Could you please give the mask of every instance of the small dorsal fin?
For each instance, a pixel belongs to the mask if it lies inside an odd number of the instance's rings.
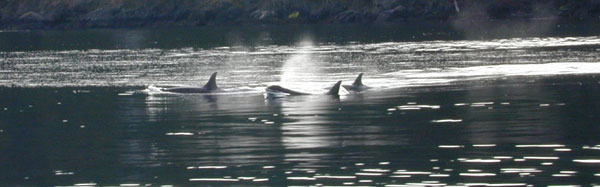
[[[207,83],[204,86],[205,89],[209,90],[213,90],[218,89],[217,83],[216,82],[216,78],[217,72],[214,72],[211,76]]]
[[[337,95],[335,96],[339,95],[339,91],[340,87],[342,81],[338,81],[329,91],[328,93],[327,91],[327,95]]]
[[[361,86],[363,86],[362,81],[363,72],[362,74],[361,72],[355,80],[353,84],[352,85],[356,87]]]

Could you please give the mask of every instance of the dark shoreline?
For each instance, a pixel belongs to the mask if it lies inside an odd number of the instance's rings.
[[[135,0],[96,1],[96,0],[8,0],[0,2],[0,29],[11,30],[36,29],[74,29],[97,28],[152,28],[227,25],[277,25],[300,24],[345,24],[350,23],[373,24],[404,24],[412,22],[467,23],[493,22],[497,20],[506,21],[529,21],[563,19],[574,20],[600,21],[600,1],[596,0],[569,1],[563,0],[495,0],[485,1],[449,0],[445,1],[433,0],[324,0],[304,1],[282,0],[157,0],[153,1]]]

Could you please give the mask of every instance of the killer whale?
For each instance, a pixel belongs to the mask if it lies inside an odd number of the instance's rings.
[[[217,86],[216,79],[217,72],[214,72],[210,77],[206,84],[201,87],[188,87],[184,86],[180,87],[160,88],[160,91],[175,93],[214,93],[225,92]],[[325,95],[331,95],[338,96],[340,87],[342,87],[349,91],[359,92],[372,88],[367,86],[362,83],[362,79],[363,73],[360,73],[355,80],[352,85],[341,85],[342,80],[333,85]],[[307,93],[293,90],[276,85],[273,85],[266,88],[267,93],[278,93],[290,95],[311,95],[311,93]]]
[[[352,85],[343,85],[344,88],[349,91],[358,92],[364,91],[371,88],[372,87],[367,86],[362,83],[362,79],[363,73],[360,73],[355,80]]]
[[[214,93],[223,92],[223,90],[218,87],[216,82],[216,78],[217,72],[214,72],[209,79],[205,85],[201,87],[181,87],[163,88],[159,90],[166,92],[179,93]]]
[[[311,95],[313,94],[302,92],[296,91],[286,88],[282,87],[278,85],[273,85],[266,88],[266,90],[267,94],[273,94],[271,95],[278,93],[290,95]],[[329,90],[329,91],[324,94],[326,95],[339,96],[339,91],[341,84],[342,81],[339,81],[333,85]]]

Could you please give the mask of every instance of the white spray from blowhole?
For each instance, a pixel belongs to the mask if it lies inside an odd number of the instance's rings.
[[[310,35],[306,35],[300,39],[290,52],[290,56],[283,64],[281,68],[281,76],[280,83],[282,86],[308,92],[317,92],[322,91],[323,86],[320,82],[322,81],[323,75],[324,62],[319,61],[317,57],[314,54],[316,48]]]

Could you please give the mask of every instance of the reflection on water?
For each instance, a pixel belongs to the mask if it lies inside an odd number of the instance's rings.
[[[261,93],[218,95],[194,95],[160,94],[156,95],[118,94],[130,88],[3,88],[1,93],[9,98],[0,100],[2,125],[0,129],[2,181],[6,184],[99,185],[288,185],[371,185],[382,186],[413,185],[506,186],[546,185],[597,185],[600,154],[597,135],[600,131],[595,122],[600,104],[594,95],[600,90],[597,75],[570,75],[524,79],[518,77],[488,81],[465,81],[454,85],[383,90],[336,97],[317,95],[265,99]]]
[[[341,104],[338,97],[333,96],[318,96],[306,97],[291,98],[292,102],[286,101],[270,101],[271,107],[278,108],[281,113],[276,116],[283,115],[286,121],[281,123],[281,129],[283,137],[282,141],[283,145],[286,149],[300,149],[326,147],[331,147],[342,143],[328,135],[334,132],[327,126],[329,125],[331,116]],[[302,110],[298,110],[298,108],[302,108]]]

